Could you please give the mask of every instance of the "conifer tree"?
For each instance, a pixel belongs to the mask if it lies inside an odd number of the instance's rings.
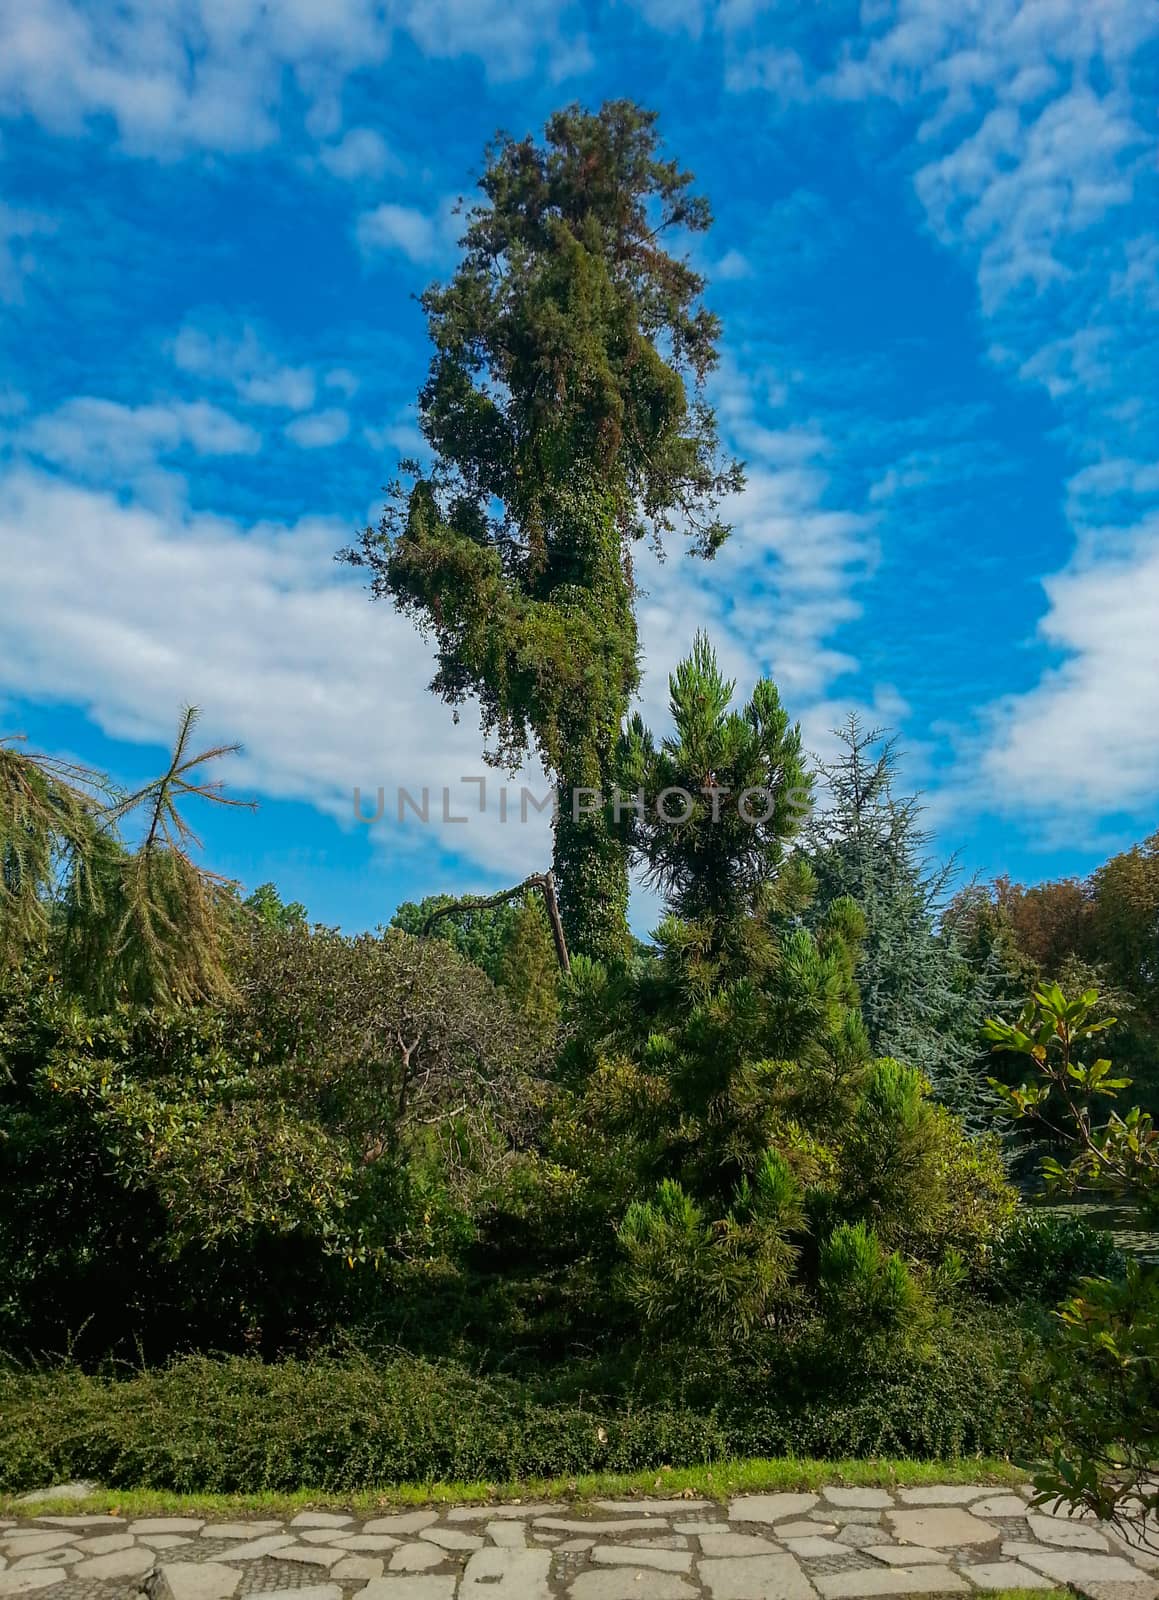
[[[55,898],[59,889],[93,853],[97,839],[101,801],[99,775],[71,763],[25,751],[20,735],[0,738],[0,964],[17,960],[49,934]]]
[[[799,725],[791,725],[772,680],[760,680],[744,708],[730,709],[736,684],[724,678],[708,638],[700,632],[691,651],[670,677],[670,708],[675,731],[657,745],[637,713],[621,741],[620,806],[637,857],[652,885],[660,889],[672,914],[688,921],[710,921],[720,939],[738,918],[769,907],[791,841],[809,811],[812,781],[803,761]]]
[[[0,959],[16,960],[38,945],[49,947],[67,987],[102,1006],[124,999],[142,1003],[190,1002],[229,992],[224,940],[226,911],[233,902],[231,884],[197,864],[191,852],[201,843],[178,807],[192,797],[232,806],[252,804],[224,795],[220,781],[204,779],[199,769],[240,747],[222,744],[194,755],[189,747],[199,714],[192,706],[182,712],[174,749],[165,772],[133,794],[118,794],[104,775],[42,755],[25,753],[13,740],[0,741]],[[121,824],[136,813],[143,817],[141,838],[131,847],[122,837]]]
[[[942,930],[938,921],[954,865],[931,866],[927,856],[931,836],[920,825],[921,807],[917,797],[898,798],[892,790],[897,761],[894,744],[852,716],[837,733],[845,749],[836,761],[818,766],[830,796],[827,807],[813,815],[802,842],[818,887],[807,919],[819,917],[839,898],[853,899],[865,918],[865,933],[856,973],[861,1010],[874,1054],[906,1061],[928,1077],[940,1099],[965,1115],[976,1110],[983,1089],[981,1028],[986,1016],[1004,1002],[1009,981],[995,951],[969,962],[951,929]]]
[[[192,797],[231,807],[254,804],[224,794],[221,780],[205,778],[199,769],[241,749],[236,745],[218,745],[194,754],[189,746],[200,715],[196,707],[185,707],[180,715],[176,740],[166,769],[159,777],[120,799],[108,810],[93,853],[81,861],[68,887],[68,928],[64,948],[64,974],[72,986],[104,1005],[122,997],[141,1004],[188,1003],[231,992],[224,943],[225,921],[234,886],[196,863],[192,853],[202,843],[178,806]],[[140,812],[143,831],[134,848],[127,848],[115,830],[117,824]]]
[[[463,258],[453,278],[421,296],[435,353],[419,402],[420,427],[434,459],[429,471],[404,462],[413,480],[348,557],[371,570],[373,594],[388,596],[436,639],[439,666],[431,687],[455,708],[477,696],[495,764],[515,766],[533,744],[561,790],[553,862],[569,946],[594,957],[622,957],[629,951],[627,850],[606,805],[619,737],[639,672],[631,546],[648,534],[687,533],[697,553],[710,557],[729,532],[716,512],[721,496],[741,486],[740,467],[720,456],[713,410],[704,402],[703,383],[717,361],[718,321],[700,302],[705,281],[681,257],[662,247],[666,235],[704,232],[712,221],[706,201],[691,192],[692,176],[661,155],[654,114],[619,100],[592,114],[574,106],[550,117],[542,141],[498,137],[480,180],[484,201],[468,212]]]
[[[533,1035],[539,1039],[550,1036],[559,1020],[558,984],[559,967],[546,914],[540,896],[530,894],[515,912],[499,963],[497,983],[506,992],[514,1008],[526,1020]]]

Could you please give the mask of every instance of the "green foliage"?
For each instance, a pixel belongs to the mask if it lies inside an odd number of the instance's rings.
[[[1101,1104],[1132,1085],[1129,1078],[1116,1075],[1108,1058],[1099,1057],[1086,1063],[1079,1057],[1094,1038],[1114,1024],[1114,1017],[1097,1017],[1098,994],[1092,989],[1069,1001],[1056,983],[1038,988],[1015,1024],[992,1019],[986,1026],[986,1035],[997,1049],[1030,1058],[1037,1076],[1015,1088],[991,1079],[991,1086],[1010,1118],[1044,1126],[1070,1146],[1071,1161],[1065,1166],[1051,1156],[1043,1158],[1042,1170],[1050,1192],[1070,1193],[1090,1191],[1129,1196],[1147,1217],[1159,1214],[1159,1136],[1150,1114],[1133,1105],[1123,1116],[1111,1109],[1103,1124],[1095,1122]]]
[[[233,885],[197,865],[190,852],[201,842],[177,806],[192,797],[232,807],[253,805],[224,795],[221,781],[204,779],[199,769],[239,750],[237,745],[220,745],[192,754],[189,746],[200,716],[196,708],[184,708],[167,771],[134,793],[119,798],[111,810],[98,849],[80,863],[70,887],[62,970],[63,981],[101,1008],[123,998],[132,1003],[184,1004],[228,994],[230,984],[223,936]],[[124,848],[110,827],[139,811],[144,835],[131,851]]]
[[[854,1341],[887,1333],[899,1334],[914,1327],[925,1308],[920,1289],[902,1258],[895,1252],[883,1252],[876,1234],[863,1222],[839,1225],[821,1247],[819,1267],[820,1300],[825,1316],[836,1330]]]
[[[435,466],[397,494],[377,530],[368,530],[350,559],[371,569],[374,594],[388,597],[435,636],[439,665],[432,687],[455,707],[475,696],[496,762],[516,765],[532,741],[561,788],[554,865],[569,942],[576,951],[613,958],[628,952],[626,853],[606,808],[571,802],[576,789],[610,795],[616,744],[639,673],[629,549],[633,540],[687,526],[699,551],[709,556],[726,536],[716,503],[742,482],[738,465],[722,460],[703,384],[717,358],[718,320],[699,303],[704,281],[661,243],[672,229],[705,232],[711,221],[706,203],[691,193],[691,176],[660,155],[654,115],[621,100],[590,114],[575,106],[550,118],[541,143],[500,137],[488,153],[480,184],[484,199],[468,213],[461,264],[449,283],[432,287],[422,297],[434,353],[419,405],[420,424]]]
[[[979,938],[968,952],[953,918],[939,922],[952,865],[932,870],[926,858],[931,836],[920,827],[921,807],[916,797],[899,798],[894,794],[895,749],[877,730],[866,731],[854,715],[837,734],[844,748],[840,758],[820,769],[830,796],[829,808],[812,816],[805,837],[806,856],[817,885],[808,921],[824,915],[837,897],[851,897],[866,919],[856,973],[860,1007],[874,1053],[906,1061],[924,1074],[941,1100],[980,1126],[982,1022],[1017,993],[992,945]]]
[[[308,925],[308,916],[305,906],[300,902],[283,902],[275,885],[269,881],[258,886],[241,904],[263,924],[284,929]]]
[[[712,1340],[743,1338],[772,1313],[773,1308],[790,1300],[790,1279],[796,1253],[783,1237],[776,1209],[792,1205],[792,1184],[785,1165],[772,1157],[760,1170],[756,1182],[738,1195],[736,1207],[720,1222],[712,1225],[700,1207],[671,1178],[662,1181],[653,1200],[632,1202],[619,1229],[619,1242],[627,1261],[621,1280],[623,1294],[648,1335],[665,1339],[705,1338]]]
[[[564,990],[564,1042],[558,1072],[567,1092],[554,1105],[548,1153],[578,1180],[568,1191],[571,1218],[561,1229],[596,1275],[607,1273],[608,1243],[602,1220],[620,1210],[618,1291],[651,1341],[734,1341],[825,1304],[834,1326],[884,1332],[930,1320],[918,1308],[949,1297],[985,1266],[989,1248],[1016,1205],[995,1138],[972,1138],[952,1111],[931,1101],[929,1081],[911,1065],[871,1056],[853,982],[866,918],[851,898],[838,896],[805,928],[812,882],[785,854],[799,817],[791,799],[805,782],[798,744],[770,684],[761,685],[743,714],[727,713],[733,687],[722,679],[707,641],[701,639],[671,680],[676,734],[658,749],[638,722],[622,746],[623,771],[633,784],[693,788],[697,774],[713,777],[725,788],[765,787],[773,798],[767,828],[713,824],[708,806],[672,829],[634,818],[630,835],[670,899],[651,954],[623,968],[577,960]],[[858,1277],[841,1278],[834,1255],[826,1288],[818,1254],[856,1240],[881,1256]]]
[[[1095,988],[1119,1019],[1116,1035],[1116,1058],[1122,1070],[1133,1079],[1135,1100],[1143,1109],[1159,1115],[1159,885],[1159,833],[1111,858],[1085,879],[1061,879],[1027,887],[1002,877],[958,907],[959,916],[970,930],[985,929],[999,951],[1020,996],[1045,980],[1057,980],[1068,994]]]
[[[1120,1279],[1088,1278],[1058,1312],[1059,1335],[1048,1348],[1048,1369],[1038,1388],[1047,1409],[1042,1445],[1045,1463],[1033,1480],[1044,1497],[1066,1501],[1140,1530],[1153,1524],[1159,1501],[1154,1473],[1159,1428],[1159,1273],[1131,1260]]]
[[[551,1039],[558,1024],[560,1012],[558,989],[559,965],[546,913],[539,896],[530,896],[517,910],[500,959],[496,982],[507,994],[513,1006],[536,1037]]]
[[[628,813],[631,843],[653,886],[660,888],[673,915],[689,921],[705,920],[722,931],[767,903],[790,841],[803,820],[811,801],[810,779],[802,759],[800,726],[790,724],[772,681],[760,680],[744,710],[729,711],[735,684],[724,679],[707,636],[698,634],[692,651],[670,677],[670,706],[675,732],[657,746],[637,713],[622,740],[620,785],[626,800],[638,794],[644,804]],[[657,809],[668,790],[674,792],[662,818]]]
[[[1131,1262],[1120,1279],[1089,1277],[1058,1312],[1059,1335],[1049,1350],[1050,1368],[1038,1391],[1048,1413],[1041,1445],[1046,1463],[1034,1481],[1045,1497],[1061,1497],[1101,1516],[1141,1524],[1159,1509],[1154,1467],[1159,1451],[1159,1271]],[[1134,1105],[1123,1115],[1112,1109],[1100,1123],[1106,1102],[1131,1086],[1130,1079],[1115,1075],[1109,1058],[1093,1056],[1097,1040],[1115,1019],[1098,1015],[1098,994],[1092,989],[1070,1000],[1057,984],[1045,984],[1036,990],[1016,1023],[989,1021],[986,1031],[995,1048],[1028,1059],[1035,1076],[1016,1088],[990,1080],[1006,1113],[1014,1120],[1048,1128],[1070,1159],[1065,1163],[1050,1155],[1042,1163],[1048,1190],[1067,1193],[1091,1191],[1131,1200],[1146,1220],[1159,1215],[1159,1135],[1149,1114]],[[1066,1405],[1062,1397],[1072,1388],[1079,1398]]]
[[[1016,1195],[1004,1174],[997,1141],[993,1137],[971,1138],[952,1114],[928,1099],[928,1087],[914,1069],[890,1059],[873,1065],[842,1144],[841,1183],[834,1207],[846,1219],[866,1219],[886,1244],[933,1268],[951,1251],[958,1252],[975,1270],[983,1264],[992,1242],[1014,1212]]]
[[[1081,1280],[1088,1277],[1121,1278],[1125,1269],[1125,1259],[1108,1233],[1077,1218],[1061,1216],[1044,1209],[1024,1209],[1017,1213],[997,1237],[987,1275],[994,1292],[1002,1298],[1033,1301],[1052,1307],[1075,1290]]]
[[[60,883],[70,881],[95,848],[99,828],[99,775],[70,764],[20,750],[16,737],[0,738],[0,963],[11,963],[44,941],[50,930],[52,905]]]
[[[737,713],[705,639],[672,678],[675,735],[657,747],[640,724],[606,747],[638,786],[710,789],[685,827],[576,817],[556,842],[565,855],[591,824],[620,872],[632,848],[669,901],[653,946],[601,963],[581,951],[561,978],[544,908],[534,895],[507,906],[459,905],[427,927],[441,901],[403,906],[381,937],[343,938],[264,885],[245,901],[193,864],[181,800],[218,797],[199,777],[186,717],[167,773],[101,815],[38,939],[14,941],[0,977],[0,1182],[13,1200],[0,1217],[0,1336],[15,1351],[66,1351],[98,1371],[109,1355],[160,1359],[206,1349],[260,1353],[268,1365],[190,1360],[113,1383],[65,1375],[0,1380],[0,1435],[12,1480],[64,1473],[192,1487],[367,1483],[392,1475],[503,1476],[640,1466],[742,1453],[950,1452],[1017,1448],[1032,1425],[1012,1368],[1025,1343],[1019,1322],[978,1318],[1015,1205],[993,1139],[972,1138],[917,1064],[873,1055],[854,981],[871,914],[847,894],[813,904],[814,876],[791,849],[806,781],[798,736],[767,681]],[[1127,1118],[1098,1160],[1150,1159],[1149,1124]],[[1070,1055],[1061,1081],[1091,1096],[1115,1089],[1109,1070]],[[771,800],[764,822],[712,809],[747,787]],[[1063,1388],[1032,1400],[1040,1433],[1067,1398]],[[141,1427],[167,1405],[192,1407],[176,1430]],[[606,882],[591,896],[592,925],[608,930]],[[1007,1054],[1040,1036],[1034,1018],[1005,1038]],[[131,846],[115,824],[130,811],[144,820]],[[1009,1103],[1027,1114],[1040,1102],[1019,1088]],[[30,1383],[44,1405],[38,1421],[23,1406]],[[391,1356],[331,1358],[347,1345]],[[252,1425],[256,1395],[276,1414]],[[601,772],[590,742],[576,759]]]
[[[0,1373],[0,1489],[17,1492],[49,1482],[88,1477],[111,1486],[229,1493],[310,1489],[332,1494],[396,1482],[485,1481],[700,1464],[746,1456],[946,1458],[1019,1453],[1028,1436],[1014,1368],[1023,1351],[1016,1326],[976,1324],[940,1334],[922,1350],[893,1352],[866,1346],[853,1369],[824,1341],[774,1351],[743,1367],[723,1371],[714,1352],[711,1392],[683,1393],[679,1374],[663,1369],[667,1399],[613,1394],[563,1395],[547,1386],[473,1374],[459,1365],[399,1355],[264,1363],[248,1357],[219,1360],[195,1357],[121,1378],[87,1376],[77,1370]]]
[[[449,895],[427,896],[422,902],[402,902],[391,920],[391,925],[412,935],[446,940],[509,995],[512,1005],[541,1038],[551,1037],[559,1017],[558,960],[541,895],[530,893],[519,899],[491,906],[462,905]],[[448,907],[456,908],[432,921],[432,914]]]
[[[464,906],[431,921],[432,913],[457,904],[455,897],[445,894],[429,895],[419,902],[402,902],[391,918],[390,925],[416,937],[429,937],[447,941],[464,957],[485,972],[492,982],[498,982],[505,949],[514,929],[520,908],[514,901],[487,907]]]
[[[0,1180],[12,1198],[0,1220],[0,1278],[9,1286],[0,1314],[10,1344],[60,1348],[83,1331],[86,1351],[140,1340],[151,1349],[252,1339],[275,1349],[331,1319],[358,1315],[363,1298],[386,1292],[392,1263],[440,1256],[466,1233],[473,1195],[489,1183],[538,1118],[537,1045],[487,978],[442,944],[395,933],[349,940],[330,930],[272,926],[255,919],[234,945],[233,997],[224,1005],[168,1011],[122,1006],[106,1014],[87,1012],[37,968],[11,974],[0,991]]]
[[[222,745],[191,755],[189,746],[199,715],[191,706],[183,711],[168,769],[157,779],[131,794],[115,794],[104,776],[41,756],[30,756],[0,741],[0,959],[11,961],[40,948],[49,954],[67,988],[101,1009],[118,1002],[184,1004],[225,996],[230,988],[224,937],[233,905],[232,885],[197,865],[190,852],[201,843],[177,806],[192,797],[230,806],[249,804],[224,795],[220,781],[206,780],[198,770],[239,748]],[[131,849],[121,836],[121,825],[140,812],[143,834]]]

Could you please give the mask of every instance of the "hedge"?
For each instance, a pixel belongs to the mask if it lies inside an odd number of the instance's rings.
[[[921,1356],[860,1357],[821,1394],[802,1393],[800,1372],[780,1382],[769,1374],[709,1406],[633,1402],[628,1398],[546,1404],[526,1385],[404,1355],[382,1360],[359,1356],[264,1364],[256,1359],[193,1356],[124,1377],[89,1375],[74,1368],[0,1373],[0,1489],[11,1492],[68,1479],[93,1479],[111,1488],[149,1488],[176,1492],[347,1491],[400,1483],[513,1480],[597,1472],[628,1472],[754,1456],[846,1457],[892,1455],[924,1459],[1017,1454],[1027,1446],[1028,1421],[1009,1350],[1000,1358],[988,1346],[959,1339]]]

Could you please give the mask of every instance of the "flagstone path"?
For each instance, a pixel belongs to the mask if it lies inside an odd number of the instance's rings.
[[[724,1506],[698,1499],[599,1501],[580,1507],[558,1504],[461,1505],[362,1518],[336,1512],[304,1512],[287,1520],[67,1515],[0,1519],[0,1598],[43,1592],[44,1600],[327,1600],[796,1600],[860,1600],[864,1597],[966,1595],[999,1588],[1046,1589],[1069,1585],[1096,1600],[1159,1600],[1159,1528],[1148,1534],[1158,1548],[1150,1553],[1094,1520],[1034,1510],[1028,1492],[977,1485],[893,1489],[828,1488],[818,1493],[743,1494]]]

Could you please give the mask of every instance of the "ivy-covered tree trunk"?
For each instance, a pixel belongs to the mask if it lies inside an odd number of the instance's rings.
[[[622,831],[615,827],[611,803],[611,773],[591,752],[579,752],[578,759],[564,764],[560,771],[559,806],[555,824],[553,867],[559,887],[560,909],[569,946],[597,960],[617,960],[627,955],[630,939],[627,918],[629,890],[628,858]]]
[[[654,115],[621,100],[593,114],[574,106],[550,118],[542,141],[498,139],[479,182],[485,201],[470,212],[462,260],[452,280],[422,295],[435,354],[420,399],[420,424],[434,464],[403,463],[413,481],[347,556],[372,570],[374,594],[388,596],[437,640],[439,668],[431,687],[453,706],[476,700],[495,763],[515,768],[533,746],[561,790],[554,865],[568,940],[578,952],[612,959],[628,950],[626,843],[610,812],[617,744],[639,672],[630,554],[633,541],[682,530],[700,555],[712,556],[729,531],[716,512],[721,498],[744,483],[739,463],[720,458],[714,414],[704,399],[704,382],[717,360],[718,321],[699,301],[705,284],[684,259],[662,249],[665,231],[704,232],[712,222],[706,202],[691,193],[691,175],[660,155]]]
[[[575,594],[571,632],[576,641],[587,639],[582,677],[561,704],[558,734],[548,751],[558,776],[558,797],[553,862],[565,932],[571,949],[604,961],[622,959],[631,947],[628,923],[629,868],[627,831],[616,823],[612,800],[618,772],[617,751],[631,696],[638,683],[638,640],[630,580],[625,570],[621,537],[609,496],[581,496],[559,520],[569,527],[566,547],[553,562],[553,592]]]

